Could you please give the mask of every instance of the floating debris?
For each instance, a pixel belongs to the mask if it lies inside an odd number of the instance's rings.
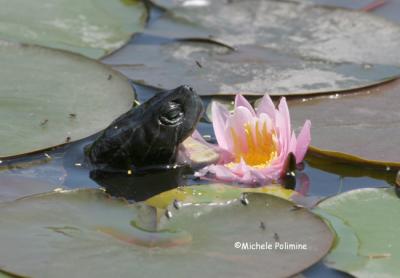
[[[46,125],[48,123],[48,119],[44,119],[40,124],[41,127],[42,125],[42,127]]]
[[[169,219],[171,219],[173,215],[172,215],[171,211],[167,209],[165,212],[165,216]]]
[[[291,211],[295,211],[305,208],[303,206],[297,205],[293,205],[292,209],[291,207],[290,210]]]
[[[195,62],[198,67],[201,68],[203,67],[201,63],[200,62],[196,60]]]
[[[391,256],[391,254],[389,253],[383,253],[379,254],[368,254],[367,258],[368,257],[370,259],[379,259],[390,258]]]
[[[179,209],[183,206],[182,205],[176,198],[173,203],[174,208],[178,210]]]
[[[243,205],[247,206],[249,204],[249,200],[247,199],[247,195],[248,194],[245,193],[241,194],[240,200]]]
[[[278,233],[275,232],[274,235],[274,240],[277,242],[281,241],[280,240]]]

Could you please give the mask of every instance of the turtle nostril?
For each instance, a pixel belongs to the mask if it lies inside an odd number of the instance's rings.
[[[191,86],[187,85],[182,86],[185,87],[183,88],[191,92],[194,92],[194,90]]]

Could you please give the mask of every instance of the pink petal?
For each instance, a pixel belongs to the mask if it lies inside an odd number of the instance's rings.
[[[233,114],[228,118],[227,125],[227,133],[229,133],[230,138],[232,138],[231,129],[233,129],[238,137],[238,139],[242,144],[242,151],[247,151],[247,144],[246,135],[244,127],[246,123],[250,123],[254,120],[252,113],[246,108],[242,106],[240,106],[236,108]],[[232,152],[234,148],[232,140],[227,142],[229,144],[227,149]]]
[[[272,100],[268,94],[265,94],[262,99],[259,106],[258,107],[257,111],[257,115],[261,115],[263,113],[267,114],[273,121],[275,120],[275,116],[276,110],[274,103],[273,104]]]
[[[261,124],[259,128],[262,130],[264,123],[266,123],[267,129],[268,132],[270,133],[276,129],[275,126],[274,120],[272,120],[268,114],[262,113],[261,113],[258,118]]]
[[[246,100],[246,98],[239,94],[237,94],[235,98],[235,109],[239,107],[244,107],[248,109],[254,117],[256,114],[253,108],[250,103]]]
[[[290,140],[288,154],[291,153],[293,153],[295,156],[297,146],[297,142],[296,137],[294,131],[292,131],[292,134]]]
[[[281,174],[284,163],[280,162],[281,161],[277,161],[271,165],[270,166],[263,169],[259,169],[259,170],[263,175],[264,176],[270,180],[273,180],[279,178],[280,174]]]
[[[213,102],[212,105],[212,122],[214,131],[218,144],[221,148],[228,149],[228,145],[226,136],[226,126],[227,120],[229,116],[229,112],[226,108],[215,102]]]
[[[277,128],[279,131],[279,139],[281,150],[281,152],[288,154],[291,133],[291,129],[290,116],[288,108],[286,101],[287,100],[283,97],[280,102],[278,107],[279,111],[276,115],[276,124]]]
[[[234,174],[241,177],[249,173],[249,168],[243,159],[241,159],[239,163],[233,168],[231,169]]]
[[[296,159],[296,163],[300,163],[303,160],[311,141],[311,133],[310,135],[311,124],[310,120],[306,120],[306,121],[299,134],[297,138],[297,144],[295,153]]]
[[[259,186],[267,185],[267,183],[270,183],[273,179],[269,176],[267,176],[262,173],[257,169],[251,169],[251,173],[253,182],[253,184],[261,185]]]
[[[283,120],[283,129],[285,133],[285,137],[289,139],[290,134],[291,132],[291,128],[290,115],[289,111],[285,97],[281,98],[278,108]]]

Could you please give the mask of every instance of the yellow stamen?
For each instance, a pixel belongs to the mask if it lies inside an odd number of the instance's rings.
[[[277,147],[274,139],[275,135],[274,131],[268,133],[267,125],[265,121],[262,126],[262,130],[260,130],[260,126],[258,120],[255,125],[255,126],[250,123],[245,123],[244,128],[245,138],[246,142],[242,142],[236,132],[232,127],[231,132],[233,144],[233,150],[235,157],[235,162],[227,165],[228,167],[232,167],[243,159],[246,164],[253,167],[258,168],[263,168],[269,165],[277,156]],[[246,143],[247,147],[246,149],[244,143]]]

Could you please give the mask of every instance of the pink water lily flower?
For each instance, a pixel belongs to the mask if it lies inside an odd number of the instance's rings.
[[[269,96],[265,94],[256,112],[243,96],[236,95],[234,111],[231,113],[221,105],[213,103],[212,108],[212,122],[219,148],[226,151],[221,152],[221,157],[218,163],[207,166],[196,173],[197,177],[207,177],[223,181],[263,185],[273,180],[277,180],[285,170],[285,163],[290,153],[294,154],[297,164],[303,160],[311,140],[310,132],[311,122],[307,119],[297,138],[291,128],[290,117],[286,99],[282,98],[277,109]]]

